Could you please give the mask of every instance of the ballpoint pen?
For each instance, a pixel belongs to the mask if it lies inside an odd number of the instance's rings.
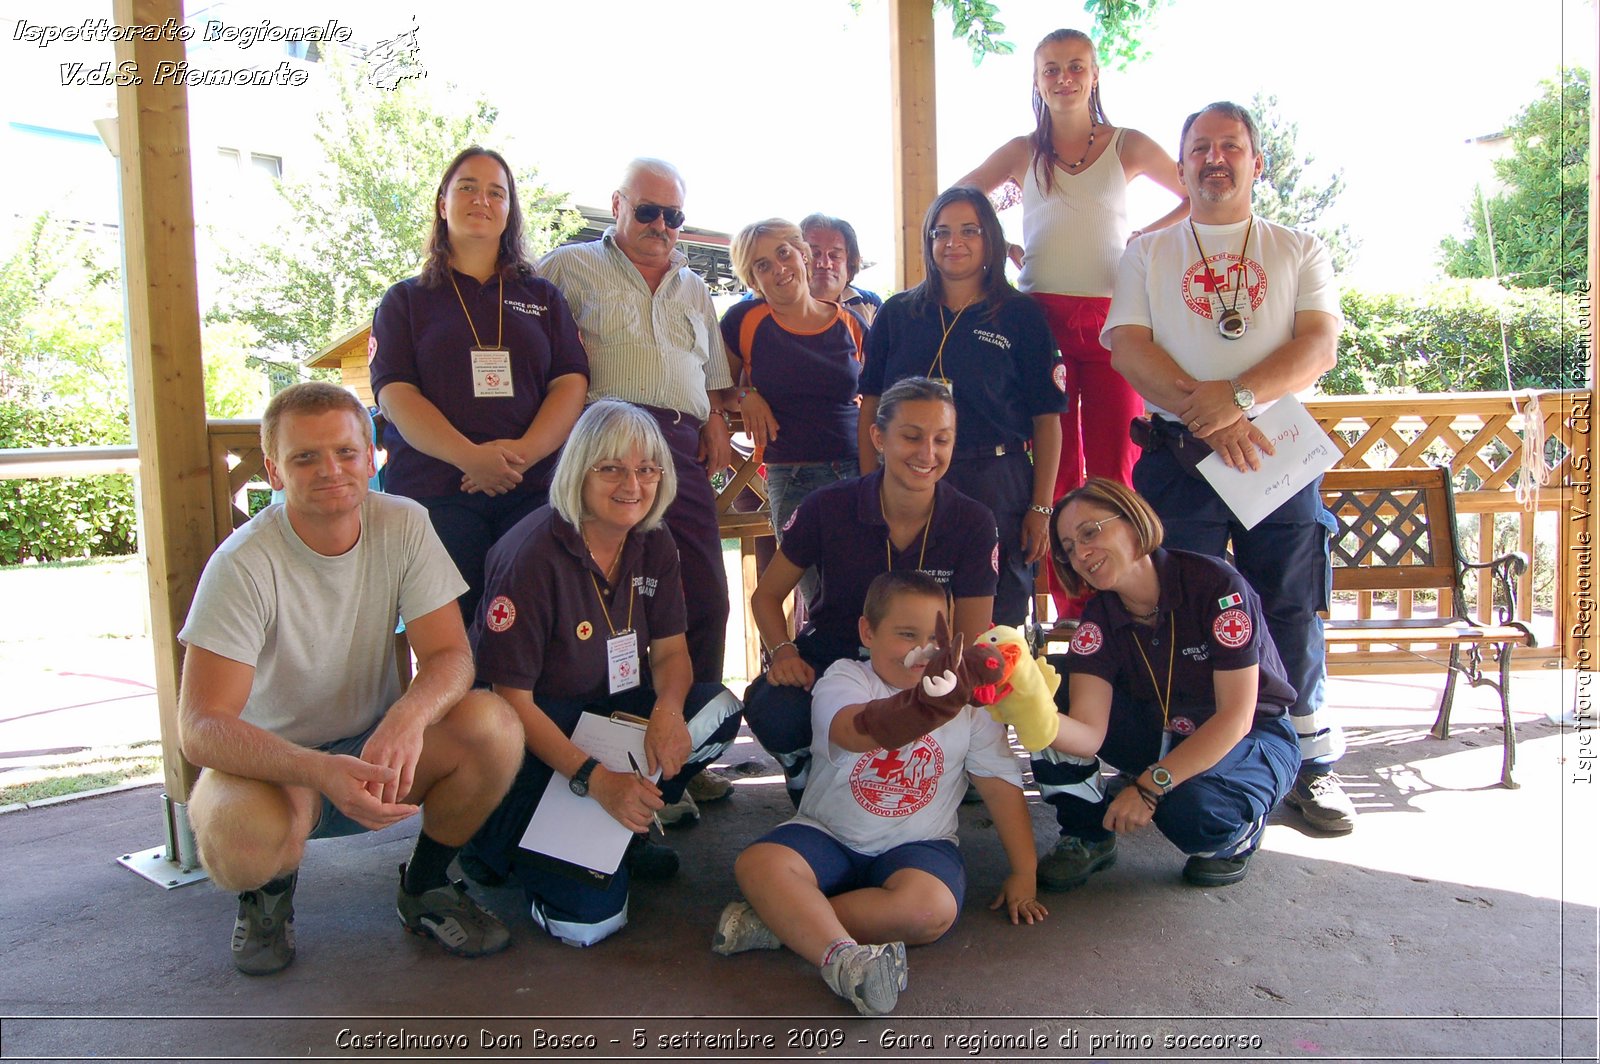
[[[633,754],[629,750],[627,756],[630,766],[641,781],[646,779],[637,762]],[[652,819],[656,827],[664,837],[665,833],[664,827],[655,811],[652,811]]]

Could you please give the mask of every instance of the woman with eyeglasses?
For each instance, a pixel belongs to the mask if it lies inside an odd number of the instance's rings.
[[[736,274],[758,297],[732,305],[720,322],[732,374],[739,383],[737,402],[745,428],[764,457],[768,495],[779,545],[790,515],[813,489],[856,476],[858,406],[856,402],[865,326],[859,317],[839,304],[814,298],[809,288],[810,251],[798,226],[776,217],[746,226],[734,238],[729,252]]]
[[[475,619],[483,582],[483,560],[492,544],[522,517],[544,504],[557,449],[582,411],[590,366],[568,306],[555,286],[536,276],[524,252],[524,222],[511,169],[499,153],[475,146],[462,151],[446,169],[438,187],[423,273],[390,287],[375,314],[369,345],[371,387],[386,421],[383,442],[389,453],[383,484],[386,491],[416,499],[427,508],[436,531],[469,587],[459,601],[467,625]]]
[[[883,389],[901,379],[919,375],[944,382],[953,393],[962,436],[952,455],[948,478],[957,489],[986,505],[994,513],[999,533],[999,580],[994,607],[995,622],[1019,627],[1026,623],[1036,564],[1047,550],[1049,518],[1060,449],[1060,413],[1065,409],[1062,366],[1040,307],[1014,289],[1005,277],[1005,240],[989,199],[973,187],[954,187],[936,198],[925,216],[923,244],[925,279],[917,287],[888,299],[868,336],[863,374],[861,426],[870,426]],[[876,456],[863,432],[859,449],[863,475],[876,467]]]
[[[943,481],[956,443],[956,406],[946,386],[921,377],[899,381],[883,391],[868,430],[876,468],[865,476],[817,488],[802,501],[786,523],[783,541],[751,594],[751,611],[769,658],[769,668],[746,689],[746,718],[753,734],[783,767],[791,800],[798,806],[808,775],[812,742],[810,690],[814,681],[836,660],[865,658],[858,624],[872,579],[889,570],[915,569],[934,577],[954,598],[951,627],[970,641],[991,626],[997,544],[994,517],[986,507]],[[791,636],[783,605],[811,568],[819,577],[803,630]]]
[[[740,703],[721,684],[692,684],[677,550],[661,518],[676,493],[676,475],[665,439],[651,414],[631,404],[602,399],[583,412],[552,474],[550,504],[525,517],[488,554],[484,608],[471,632],[480,683],[488,683],[516,709],[524,727],[527,751],[515,783],[462,858],[467,873],[491,884],[514,872],[523,887],[536,923],[569,945],[592,945],[625,926],[629,877],[663,878],[677,871],[677,854],[647,840],[655,811],[681,798],[685,784],[730,745],[740,725]],[[517,845],[553,773],[636,834],[627,858],[609,884],[596,887],[526,858]],[[638,773],[610,771],[570,740],[583,712],[607,715],[620,711],[649,719],[644,738],[648,774],[660,771],[659,786]]]
[[[1100,73],[1093,41],[1079,30],[1061,29],[1048,34],[1035,49],[1032,94],[1035,130],[1006,142],[960,182],[990,192],[1005,188],[1004,207],[1020,200],[1024,210],[1018,287],[1040,301],[1063,358],[1068,409],[1061,417],[1062,450],[1054,497],[1082,483],[1085,476],[1107,476],[1128,485],[1137,454],[1129,436],[1129,422],[1143,414],[1143,400],[1110,365],[1110,353],[1100,342],[1120,257],[1130,239],[1178,222],[1188,214],[1188,200],[1174,161],[1153,139],[1136,130],[1110,125],[1101,102]],[[1182,201],[1162,217],[1130,233],[1126,203],[1126,188],[1140,174],[1171,192]],[[1056,603],[1063,616],[1075,616],[1081,606],[1056,590]]]
[[[1296,696],[1267,629],[1259,597],[1235,568],[1213,557],[1162,548],[1163,527],[1151,506],[1130,488],[1109,479],[1095,478],[1061,498],[1051,528],[1051,561],[1068,592],[1089,595],[1066,660],[1067,681],[1057,693],[1060,729],[1052,746],[1034,757],[1033,769],[1042,797],[1054,807],[1063,837],[1039,866],[1040,883],[1050,889],[1071,889],[1115,862],[1117,836],[1153,825],[1187,856],[1182,878],[1197,886],[1223,886],[1243,879],[1262,838],[1266,817],[1293,787],[1301,763],[1297,740],[1286,711]],[[1125,787],[1108,793],[1095,757],[1123,772]]]

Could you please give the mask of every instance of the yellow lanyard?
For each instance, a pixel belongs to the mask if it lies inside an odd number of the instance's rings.
[[[880,513],[884,520],[886,527],[886,539],[885,543],[886,557],[886,571],[893,571],[892,556],[892,531],[884,507],[880,487]],[[924,571],[924,562],[929,531],[933,514],[933,509],[930,505],[930,511],[924,526],[917,570]]]
[[[466,305],[452,271],[450,277],[451,282],[468,322],[474,338],[475,347],[480,350],[484,347],[479,337],[469,310]],[[504,282],[504,277],[501,273],[499,280],[499,315],[497,321],[497,339],[494,349],[502,349],[503,334]]]
[[[1169,615],[1169,662],[1166,687],[1163,693],[1150,661],[1139,640],[1137,631],[1133,635],[1134,643],[1147,669],[1157,694],[1157,698],[1163,714],[1163,732],[1168,731],[1168,725],[1175,656],[1175,612]]]
[[[612,623],[606,603],[591,569],[589,575],[610,634],[614,637],[620,633]],[[632,618],[634,602],[634,584],[630,578],[629,583],[629,601],[626,627],[621,631],[626,632],[632,630]]]
[[[927,376],[936,380],[948,380],[944,373],[942,363],[942,354],[949,336],[967,307],[971,305],[970,301],[957,311],[948,326],[944,326],[944,307],[941,303],[938,308],[942,333],[941,341],[936,353],[935,359],[930,364]]]

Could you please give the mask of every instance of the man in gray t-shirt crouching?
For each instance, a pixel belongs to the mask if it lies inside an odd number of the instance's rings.
[[[523,732],[512,709],[490,691],[472,690],[473,664],[456,599],[466,587],[419,504],[368,491],[374,463],[368,415],[354,396],[335,385],[312,382],[293,386],[272,398],[262,421],[262,442],[268,479],[285,496],[232,534],[208,561],[179,640],[187,647],[179,700],[180,735],[185,756],[203,768],[188,805],[203,864],[218,886],[241,892],[232,948],[235,965],[249,975],[279,971],[294,959],[293,894],[307,839],[382,829],[423,811],[422,827],[412,859],[402,867],[397,907],[406,930],[434,938],[453,954],[475,956],[496,952],[510,942],[505,925],[448,879],[446,867],[507,791],[521,760]],[[403,688],[396,660],[396,618],[401,619],[418,664],[413,682]]]

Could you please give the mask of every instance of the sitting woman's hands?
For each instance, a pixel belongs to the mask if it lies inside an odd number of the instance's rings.
[[[644,744],[648,769],[653,772],[659,769],[662,778],[670,779],[681,771],[692,749],[692,744],[685,721],[681,714],[664,710],[658,706],[651,714],[646,730]]]
[[[664,806],[659,787],[635,773],[622,773],[610,771],[603,766],[597,766],[592,772],[589,784],[589,793],[615,820],[635,833],[648,832],[655,811]]]
[[[815,669],[803,659],[796,648],[791,644],[785,644],[773,653],[767,676],[769,684],[776,686],[795,686],[810,690],[815,679]]]
[[[1151,823],[1154,809],[1144,798],[1136,786],[1130,783],[1110,803],[1103,821],[1103,826],[1108,830],[1121,834],[1141,830]]]

